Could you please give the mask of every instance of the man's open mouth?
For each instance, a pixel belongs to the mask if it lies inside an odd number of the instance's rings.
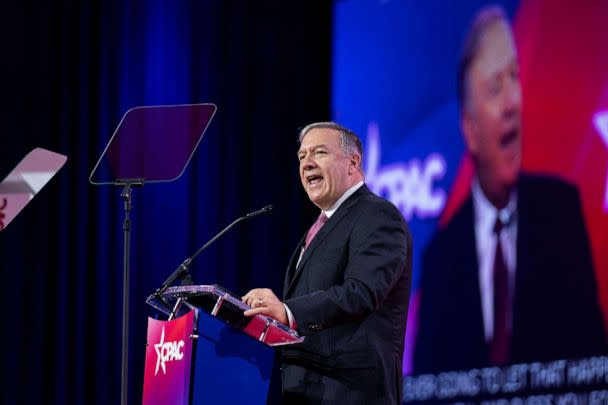
[[[312,176],[307,176],[306,179],[309,185],[313,185],[318,183],[323,180],[323,178],[322,176],[314,175],[310,175]]]
[[[501,136],[499,141],[502,148],[505,148],[509,146],[519,138],[519,128],[515,128],[505,133]]]

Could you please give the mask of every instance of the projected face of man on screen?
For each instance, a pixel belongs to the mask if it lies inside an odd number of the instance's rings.
[[[521,162],[521,87],[519,79],[517,55],[510,28],[503,20],[497,19],[488,25],[479,37],[476,51],[465,77],[465,94],[462,111],[462,126],[467,146],[473,157],[481,187],[489,200],[498,208],[502,208],[507,204],[510,192],[516,184]]]

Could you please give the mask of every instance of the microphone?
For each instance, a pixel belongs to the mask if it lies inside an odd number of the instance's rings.
[[[272,212],[273,206],[274,205],[268,205],[258,210],[250,213],[245,216],[248,218],[250,218],[265,214],[269,214]]]
[[[188,275],[191,262],[203,251],[239,222],[265,214],[271,214],[273,207],[271,204],[261,209],[252,212],[238,218],[226,227],[200,248],[190,257],[185,260],[162,284],[153,295],[162,299],[162,295],[167,288],[177,279],[181,279]]]

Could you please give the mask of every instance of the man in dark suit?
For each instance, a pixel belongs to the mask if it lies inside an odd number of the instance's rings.
[[[517,57],[510,27],[503,11],[496,7],[482,9],[474,21],[465,42],[459,70],[459,92],[462,131],[476,170],[470,196],[445,228],[437,233],[424,253],[418,331],[414,356],[414,373],[421,373],[472,368],[511,363],[573,358],[602,353],[607,349],[604,328],[598,303],[593,265],[577,189],[563,181],[548,177],[521,174],[521,86],[519,81]]]
[[[322,210],[319,218],[304,237],[293,255],[288,268],[284,286],[284,303],[268,289],[253,289],[242,298],[252,308],[245,315],[263,313],[295,328],[306,338],[303,343],[285,347],[282,354],[283,388],[284,401],[289,404],[308,403],[401,404],[402,357],[411,279],[411,236],[403,217],[393,204],[371,193],[363,182],[361,142],[354,133],[336,123],[315,123],[301,130],[299,154],[301,181],[311,201]]]

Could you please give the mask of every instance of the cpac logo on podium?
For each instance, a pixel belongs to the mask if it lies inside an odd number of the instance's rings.
[[[159,368],[162,368],[163,374],[166,374],[166,368],[165,364],[166,362],[183,360],[184,354],[182,350],[185,344],[183,340],[168,342],[164,342],[165,334],[165,329],[163,325],[161,335],[160,342],[154,345],[155,350],[157,355],[157,359],[155,371],[155,375],[157,375]]]

